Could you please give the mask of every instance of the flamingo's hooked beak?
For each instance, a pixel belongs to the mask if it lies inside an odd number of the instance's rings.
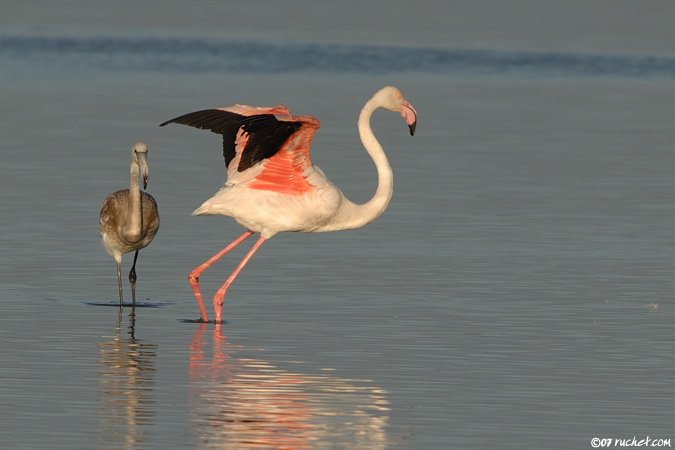
[[[140,171],[141,176],[143,181],[143,189],[146,190],[149,178],[149,169],[148,169],[146,153],[137,153],[137,159]]]
[[[410,103],[403,99],[401,106],[401,115],[406,121],[409,127],[410,135],[413,136],[415,132],[416,128],[417,120],[417,114],[415,109]]]

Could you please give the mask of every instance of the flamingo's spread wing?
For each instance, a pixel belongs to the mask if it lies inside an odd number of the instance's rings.
[[[264,108],[241,105],[236,105],[226,108],[204,110],[186,114],[160,124],[178,123],[209,130],[223,136],[223,152],[230,179],[262,162],[263,166],[260,171],[248,184],[250,188],[297,194],[308,191],[311,187],[304,177],[305,169],[311,165],[309,154],[309,145],[319,126],[318,120],[310,116],[292,116],[285,107]]]

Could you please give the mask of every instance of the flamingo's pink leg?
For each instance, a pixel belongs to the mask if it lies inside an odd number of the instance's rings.
[[[215,323],[222,323],[221,316],[222,306],[224,301],[224,297],[229,287],[253,255],[266,240],[262,235],[258,240],[244,257],[239,264],[216,293],[213,298],[215,318]]]
[[[202,296],[198,284],[201,273],[207,269],[219,259],[254,233],[253,231],[248,230],[228,245],[226,247],[199,266],[192,270],[188,276],[189,281],[199,307],[201,319],[202,322],[208,322],[208,317],[203,302]]]

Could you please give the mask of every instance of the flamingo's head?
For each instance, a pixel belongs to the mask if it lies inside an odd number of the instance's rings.
[[[415,108],[406,100],[398,89],[392,86],[388,86],[383,88],[374,95],[373,99],[382,107],[391,111],[400,113],[408,125],[411,135],[414,135],[417,121],[417,114]]]
[[[147,157],[148,149],[146,145],[142,142],[137,142],[132,148],[132,161],[138,165],[143,182],[143,188],[146,189],[149,177],[149,171],[147,163]]]

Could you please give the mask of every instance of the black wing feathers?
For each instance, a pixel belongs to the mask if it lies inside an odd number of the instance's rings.
[[[223,155],[227,167],[236,155],[235,146],[236,135],[241,127],[248,133],[248,141],[242,153],[238,167],[238,171],[243,171],[253,166],[264,159],[270,158],[279,150],[290,136],[300,129],[303,124],[299,122],[285,122],[277,120],[273,114],[265,114],[248,116],[216,109],[209,109],[186,114],[162,123],[160,127],[170,123],[178,123],[202,129],[207,129],[223,136]]]
[[[242,154],[238,168],[239,171],[243,171],[253,166],[264,159],[270,158],[276,154],[288,139],[292,135],[302,126],[302,123],[294,122],[282,122],[277,120],[274,115],[268,114],[255,116],[245,117],[242,126],[244,130],[248,133],[249,137],[246,147]]]

